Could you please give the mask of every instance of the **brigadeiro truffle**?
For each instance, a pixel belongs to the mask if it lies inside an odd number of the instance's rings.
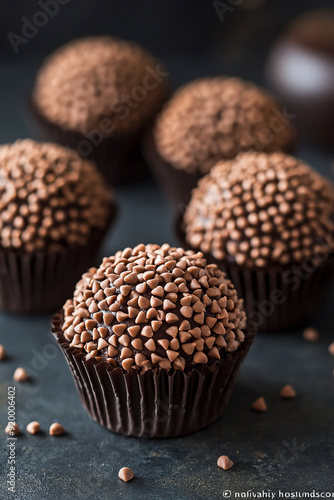
[[[82,38],[73,41],[59,49],[47,59],[38,73],[32,97],[32,110],[47,138],[76,150],[81,156],[93,158],[108,180],[115,182],[130,180],[143,174],[145,170],[140,148],[140,143],[143,132],[160,110],[169,93],[167,74],[157,59],[136,44],[107,36]]]
[[[334,225],[334,189],[331,183],[302,161],[280,152],[270,154],[254,152],[241,153],[233,160],[218,163],[207,176],[200,180],[178,228],[180,238],[184,245],[201,251],[228,273],[240,295],[244,297],[248,319],[260,328],[267,330],[281,330],[312,319],[324,298],[328,286],[333,277]]]
[[[232,284],[214,264],[208,265],[202,254],[171,247],[167,243],[161,246],[141,244],[134,248],[127,248],[103,260],[99,268],[91,268],[77,285],[73,298],[65,303],[63,310],[53,317],[53,333],[66,357],[84,405],[94,419],[110,430],[128,435],[151,437],[169,437],[192,433],[212,423],[220,416],[228,401],[240,366],[252,342],[254,334],[246,328],[246,317],[243,306]]]
[[[111,193],[93,163],[82,159],[73,151],[50,143],[37,143],[31,140],[23,140],[0,147],[0,307],[6,310],[17,312],[39,312],[47,310],[56,310],[64,301],[87,266],[93,261],[103,237],[111,222],[115,212]]]
[[[334,12],[331,10],[309,11],[292,21],[276,42],[270,54],[267,69],[268,78],[272,87],[287,106],[290,112],[296,114],[296,122],[304,134],[321,144],[333,149],[334,145]]]
[[[283,111],[269,94],[255,85],[236,78],[217,77],[197,80],[181,88],[165,106],[161,114],[157,117],[153,135],[148,135],[145,144],[146,155],[149,163],[169,195],[180,211],[189,200],[191,192],[200,177],[209,172],[212,166],[220,160],[234,158],[239,152],[251,149],[269,152],[278,150],[289,151],[294,147],[294,129]]]

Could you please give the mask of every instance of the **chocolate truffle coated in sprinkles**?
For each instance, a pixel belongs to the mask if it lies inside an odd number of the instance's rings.
[[[202,364],[212,364],[236,350],[245,339],[243,331],[246,325],[246,317],[243,307],[243,301],[239,299],[233,286],[215,264],[208,265],[201,252],[187,251],[167,245],[140,245],[117,252],[114,256],[104,258],[99,268],[91,268],[77,285],[73,299],[67,301],[64,308],[63,334],[69,345],[86,354],[86,359],[92,358],[109,363],[114,367],[120,366],[125,370],[135,369],[144,371],[150,368],[170,370],[186,370]],[[129,289],[123,290],[124,283],[129,283]]]
[[[107,36],[93,36],[75,40],[61,47],[47,59],[38,74],[33,95],[33,100],[40,113],[51,122],[66,129],[85,133],[92,132],[97,127],[107,137],[130,131],[136,131],[158,111],[167,94],[168,85],[165,77],[158,75],[162,69],[157,60],[137,44]],[[154,77],[157,70],[158,80]]]
[[[270,154],[254,152],[239,154],[234,160],[220,162],[212,168],[209,174],[199,181],[184,215],[184,224],[187,243],[193,248],[210,253],[218,260],[227,260],[241,265],[263,267],[275,263],[283,266],[301,262],[304,258],[315,259],[333,249],[334,225],[334,189],[331,183],[302,161],[280,152]],[[327,245],[320,245],[321,241],[327,242]]]
[[[0,247],[16,249],[31,252],[42,250],[58,250],[65,246],[87,244],[93,228],[104,229],[110,216],[112,196],[93,163],[82,159],[72,150],[50,143],[39,143],[27,139],[0,146]]]
[[[291,151],[294,143],[294,131],[290,124],[280,124],[279,130],[270,131],[270,123],[277,124],[279,107],[270,94],[251,83],[235,78],[216,77],[197,80],[181,88],[167,104],[157,119],[154,133],[156,146],[161,157],[175,168],[191,173],[198,172],[205,175],[218,160],[234,158],[240,151],[254,150],[270,152],[281,150],[286,151]]]

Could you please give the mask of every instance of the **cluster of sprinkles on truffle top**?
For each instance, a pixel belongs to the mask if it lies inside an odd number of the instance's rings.
[[[156,121],[155,134],[156,146],[161,157],[178,169],[205,174],[218,160],[234,158],[238,153],[249,149],[270,152],[279,150],[290,151],[294,140],[294,134],[292,126],[279,120],[279,107],[272,97],[263,90],[250,83],[234,78],[217,77],[198,80],[191,83],[180,89],[166,106]]]
[[[125,130],[135,130],[159,110],[167,95],[167,85],[164,78],[161,82],[152,76],[158,63],[150,54],[136,44],[106,36],[77,39],[60,48],[46,60],[37,77],[33,100],[41,114],[51,122],[70,130],[89,131],[103,124],[101,120],[107,118],[112,120],[112,125],[103,126],[104,136],[114,135]],[[126,103],[129,98],[130,104]]]
[[[86,359],[94,358],[98,361],[107,361],[114,367],[120,366],[127,371],[134,368],[144,371],[151,368],[185,370],[196,365],[211,364],[237,349],[245,338],[246,317],[242,302],[231,283],[215,264],[208,265],[202,254],[171,247],[167,243],[161,246],[140,244],[136,247],[117,252],[115,256],[104,258],[100,268],[91,268],[77,285],[73,300],[68,300],[64,306],[63,334],[69,345],[86,354]]]
[[[185,212],[184,223],[186,240],[191,247],[210,253],[218,260],[234,260],[236,264],[263,267],[271,263],[287,265],[328,252],[328,247],[320,242],[328,240],[328,236],[334,237],[334,189],[331,183],[303,162],[293,157],[278,152],[270,154],[249,152],[240,155],[233,160],[220,162],[200,181]]]
[[[88,240],[93,228],[104,228],[110,215],[111,203],[111,193],[93,164],[82,159],[73,151],[51,143],[38,143],[31,140],[22,140],[11,144],[0,146],[0,248],[22,249],[28,252],[45,249],[52,250],[59,250],[65,245],[79,244],[84,245]]]

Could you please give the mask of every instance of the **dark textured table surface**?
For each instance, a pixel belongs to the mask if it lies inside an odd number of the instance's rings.
[[[314,324],[320,330],[321,340],[315,344],[304,342],[300,330],[287,333],[258,335],[242,369],[228,409],[218,422],[199,433],[182,438],[167,440],[139,440],[109,433],[91,420],[82,407],[64,358],[49,335],[49,316],[23,317],[0,313],[0,343],[5,345],[10,359],[0,363],[0,397],[1,401],[0,432],[2,436],[0,498],[32,500],[103,499],[167,499],[178,500],[235,498],[239,492],[241,498],[255,494],[266,494],[265,498],[279,497],[279,492],[333,492],[334,439],[333,432],[334,410],[334,358],[328,354],[328,344],[334,340],[332,315],[333,293],[328,299]],[[120,248],[143,242],[176,242],[172,233],[172,216],[159,190],[151,179],[137,184],[116,189],[121,211],[117,223],[108,236],[101,254],[109,254]],[[0,74],[5,91],[0,95],[2,116],[0,143],[29,135],[20,112],[21,103],[37,65],[35,61],[16,63],[10,62],[1,64]],[[17,481],[15,494],[8,493],[5,476],[8,471],[5,427],[7,419],[7,387],[13,385],[12,376],[17,366],[24,366],[33,377],[28,384],[16,384],[17,423],[25,432],[17,439]],[[190,60],[182,64],[170,61],[177,83],[199,74],[219,72],[221,67],[211,61],[212,71],[207,71],[207,62],[198,62],[196,71]],[[310,146],[302,146],[297,153],[331,178],[331,155]],[[260,415],[251,411],[249,406],[258,396],[265,396],[269,412]],[[279,389],[287,383],[292,384],[298,393],[295,400],[284,401],[279,398]],[[129,483],[123,483],[116,477],[121,466],[130,466],[137,477]],[[54,421],[62,423],[68,432],[63,437],[49,437],[48,427]],[[228,454],[236,464],[232,469],[225,472],[216,466],[217,457]],[[44,432],[35,436],[29,435],[24,428],[32,420],[39,421]],[[233,66],[223,70],[233,73]]]

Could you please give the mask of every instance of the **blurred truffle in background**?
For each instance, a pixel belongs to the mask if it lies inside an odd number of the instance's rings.
[[[267,67],[267,77],[271,86],[287,107],[289,112],[296,114],[296,123],[303,135],[323,146],[334,149],[334,10],[319,10],[317,11],[310,11],[296,18],[285,30],[275,44],[269,56]]]

